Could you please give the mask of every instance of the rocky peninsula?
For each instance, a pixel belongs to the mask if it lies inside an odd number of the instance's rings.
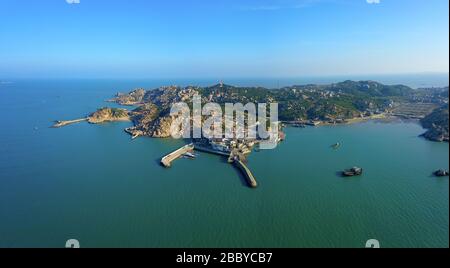
[[[96,124],[108,122],[121,121],[129,121],[130,119],[128,110],[120,108],[114,108],[104,107],[99,109],[85,118],[70,120],[63,121],[57,120],[52,127],[57,128],[72,124],[81,122],[86,121],[92,124]]]
[[[297,85],[275,89],[271,89],[260,87],[242,87],[229,85],[221,83],[208,87],[190,86],[183,87],[177,86],[166,86],[149,90],[139,88],[127,93],[119,93],[108,101],[127,106],[138,106],[132,110],[113,108],[102,108],[80,121],[86,120],[91,123],[97,123],[128,120],[133,121],[133,126],[124,130],[134,138],[144,136],[163,138],[170,137],[170,128],[173,118],[169,115],[172,104],[179,102],[191,103],[193,95],[200,95],[202,103],[213,102],[223,105],[227,103],[266,103],[277,102],[279,106],[279,118],[282,122],[295,124],[308,122],[312,125],[356,122],[367,119],[380,118],[387,116],[396,116],[409,117],[408,113],[400,114],[407,106],[409,110],[413,107],[426,107],[426,109],[415,109],[414,118],[422,118],[421,123],[428,130],[423,136],[430,140],[443,141],[448,141],[448,87],[439,89],[415,89],[402,85],[386,85],[373,81],[346,81],[327,85]],[[55,127],[66,125],[68,121],[57,121]],[[433,111],[434,107],[441,107]]]
[[[128,110],[120,108],[114,108],[104,107],[99,109],[88,117],[88,122],[93,124],[97,124],[106,122],[123,121],[129,121],[130,119],[129,113]]]
[[[449,109],[448,105],[438,108],[421,120],[422,126],[428,130],[422,136],[430,140],[440,142],[444,141],[449,142]]]

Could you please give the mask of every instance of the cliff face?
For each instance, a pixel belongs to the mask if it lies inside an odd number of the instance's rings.
[[[172,121],[172,118],[169,116],[164,116],[166,117],[161,117],[156,120],[149,128],[149,136],[154,137],[163,138],[170,137],[171,135],[170,129]]]
[[[448,105],[435,109],[431,114],[430,114],[421,120],[422,126],[428,130],[422,135],[426,138],[435,141],[440,141],[440,142],[444,141],[449,142],[449,109]]]
[[[143,103],[152,103],[159,107],[161,111],[166,111],[170,110],[171,105],[177,102],[190,102],[195,94],[200,94],[196,88],[192,87],[186,87],[184,88],[176,86],[167,86],[156,89],[147,91],[143,99]]]
[[[152,103],[145,103],[145,104],[137,108],[131,112],[131,116],[134,126],[125,130],[133,136],[133,137],[142,136],[158,137],[163,138],[171,136],[170,133],[170,127],[172,120],[171,116],[165,115],[165,116],[160,113],[160,109]]]
[[[133,110],[131,113],[132,119],[135,124],[135,126],[140,126],[144,127],[153,121],[157,118],[159,114],[159,110],[157,106],[152,103],[146,103]]]
[[[88,117],[88,122],[91,123],[95,124],[99,123],[117,121],[126,121],[130,119],[128,113],[129,112],[125,109],[113,108],[104,107],[104,108],[99,109]]]
[[[130,113],[134,126],[126,129],[126,131],[134,137],[145,136],[162,138],[171,137],[170,128],[173,119],[170,115],[170,111],[171,105],[177,102],[187,101],[191,101],[193,95],[199,93],[196,89],[189,87],[183,88],[175,86],[170,86],[144,92],[138,91],[140,92],[133,91],[128,94],[122,94],[114,100],[122,105],[125,100],[128,104],[131,100],[141,105]]]

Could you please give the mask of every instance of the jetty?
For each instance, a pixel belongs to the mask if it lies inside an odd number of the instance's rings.
[[[186,145],[185,145],[161,158],[161,164],[167,168],[171,167],[171,163],[175,160],[181,157],[187,153],[190,153],[194,150],[214,154],[227,157],[229,163],[234,165],[242,174],[245,178],[250,188],[256,188],[258,185],[256,180],[254,176],[250,170],[245,163],[246,161],[246,156],[242,153],[235,149],[230,152],[226,151],[217,150],[210,147],[197,144],[191,143]]]
[[[161,164],[165,167],[171,167],[171,162],[179,158],[183,155],[188,152],[192,152],[194,150],[194,146],[193,143],[190,143],[168,154],[161,159]]]
[[[78,122],[86,121],[89,119],[87,118],[80,118],[82,119],[69,120],[65,121],[61,121],[59,120],[55,121],[55,124],[51,127],[55,128],[59,128],[70,124],[80,123]]]
[[[258,185],[255,178],[247,166],[240,160],[236,157],[235,156],[233,163],[242,173],[244,176],[248,184],[251,188],[256,188]]]

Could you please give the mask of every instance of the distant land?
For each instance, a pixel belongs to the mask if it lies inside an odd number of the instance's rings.
[[[171,105],[180,101],[191,102],[194,95],[199,94],[202,99],[202,103],[213,102],[221,104],[228,103],[262,103],[279,102],[279,119],[285,124],[298,124],[311,123],[315,125],[324,124],[336,124],[349,123],[362,120],[393,116],[411,119],[419,119],[423,127],[428,131],[422,135],[429,140],[438,141],[449,141],[448,108],[448,87],[439,87],[414,89],[404,85],[387,85],[374,81],[347,81],[323,85],[313,84],[288,86],[277,89],[270,89],[263,87],[252,87],[234,86],[221,83],[211,86],[204,87],[196,86],[166,86],[149,90],[139,88],[127,93],[119,93],[108,101],[128,106],[138,106],[130,111],[114,108],[105,107],[85,118],[91,123],[99,123],[107,121],[133,120],[134,126],[125,130],[134,137],[144,136],[165,138],[170,136],[170,127],[172,120],[170,113]],[[57,121],[56,127],[84,120],[78,119],[74,121]]]

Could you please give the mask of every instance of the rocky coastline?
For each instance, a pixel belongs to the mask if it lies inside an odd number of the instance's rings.
[[[135,106],[134,110],[104,107],[91,114],[87,118],[68,121],[57,121],[54,127],[60,127],[72,123],[84,121],[95,124],[116,121],[133,121],[133,126],[124,130],[134,138],[144,136],[160,138],[171,137],[170,128],[173,118],[169,115],[172,104],[179,102],[191,103],[193,95],[200,95],[202,103],[213,102],[223,105],[225,103],[262,103],[279,102],[279,117],[282,122],[312,122],[311,125],[330,125],[354,123],[374,119],[384,119],[394,117],[395,102],[415,104],[410,100],[415,100],[418,94],[423,94],[405,86],[388,86],[372,81],[345,81],[345,82],[323,86],[313,85],[287,87],[273,90],[259,87],[238,87],[227,85],[222,83],[208,87],[186,86],[188,87],[168,86],[150,90],[139,88],[127,93],[119,93],[108,101],[126,106]],[[448,141],[448,105],[429,114],[423,114],[423,118],[420,122],[428,131],[422,135],[426,138],[435,141]],[[447,122],[443,119],[447,114]],[[440,101],[446,102],[445,97]]]
[[[128,110],[120,108],[114,108],[104,107],[99,109],[95,112],[90,114],[88,117],[79,119],[60,121],[62,120],[56,120],[52,127],[57,128],[63,127],[68,125],[86,121],[92,124],[97,124],[109,122],[120,121],[130,121],[130,116]]]
[[[421,136],[427,139],[434,141],[441,142],[449,142],[449,109],[448,105],[438,108],[421,120],[422,126],[428,130]]]

